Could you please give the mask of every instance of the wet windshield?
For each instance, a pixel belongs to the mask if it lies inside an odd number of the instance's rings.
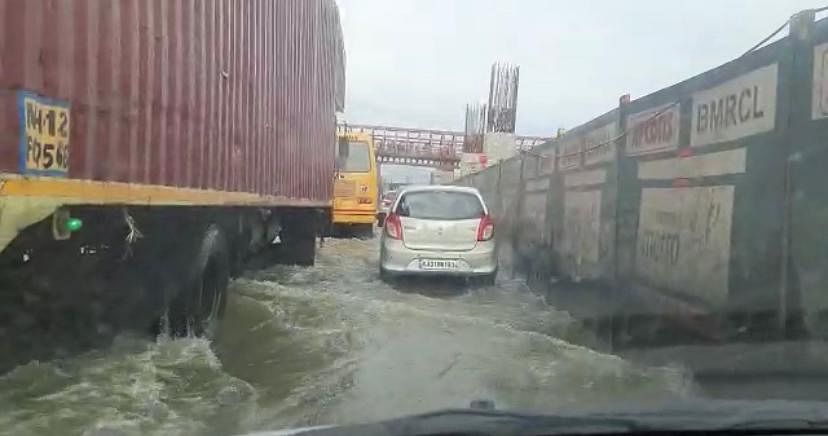
[[[653,430],[666,435],[672,422],[704,432],[716,427],[822,426],[828,404],[828,0],[629,0],[192,0],[182,1],[0,0],[0,435],[243,435],[313,426],[343,426],[381,421],[390,435],[439,423],[438,434],[494,434]],[[387,419],[433,414],[387,426]]]

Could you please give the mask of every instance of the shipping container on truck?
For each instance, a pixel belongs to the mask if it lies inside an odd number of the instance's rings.
[[[280,260],[302,264],[313,264],[317,227],[330,219],[335,161],[335,113],[342,110],[344,99],[344,54],[338,11],[334,0],[126,0],[98,1],[0,0],[0,354],[18,361],[49,356],[55,343],[68,350],[101,344],[123,329],[154,330],[163,318],[172,333],[212,333],[223,311],[229,277],[240,273],[251,258],[276,250],[270,241],[277,241]],[[0,370],[14,363],[4,359]]]

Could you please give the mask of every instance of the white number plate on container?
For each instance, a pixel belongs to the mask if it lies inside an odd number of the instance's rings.
[[[420,268],[424,270],[456,270],[458,267],[456,260],[436,259],[420,259]]]

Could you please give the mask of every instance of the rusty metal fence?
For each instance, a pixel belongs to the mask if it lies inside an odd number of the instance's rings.
[[[828,20],[815,21],[814,11],[804,11],[792,17],[788,36],[682,82],[634,100],[622,96],[617,107],[567,132],[562,136],[458,182],[478,187],[491,206],[497,221],[503,261],[539,283],[592,283],[606,287],[627,312],[667,313],[694,320],[725,334],[759,328],[782,334],[804,331],[828,337],[828,172]]]

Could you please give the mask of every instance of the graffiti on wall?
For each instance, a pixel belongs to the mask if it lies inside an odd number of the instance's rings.
[[[636,248],[636,270],[638,275],[654,286],[672,290],[696,297],[711,304],[718,305],[726,301],[728,288],[732,210],[734,194],[734,186],[709,186],[685,188],[644,188],[642,194]]]

